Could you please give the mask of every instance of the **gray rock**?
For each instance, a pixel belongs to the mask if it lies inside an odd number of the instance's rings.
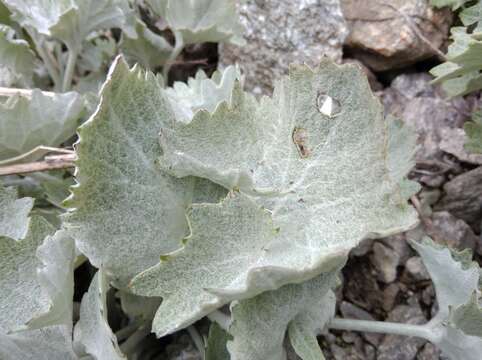
[[[427,234],[437,243],[461,250],[468,248],[474,250],[478,248],[480,244],[479,238],[474,233],[470,226],[462,220],[455,217],[450,213],[446,211],[437,211],[432,214],[431,221],[427,224],[426,229]],[[465,190],[470,189],[469,194],[472,190],[470,187]]]
[[[373,321],[375,319],[371,314],[355,305],[350,303],[351,302],[343,301],[340,304],[340,311],[343,317],[346,318],[365,320],[369,320]],[[376,347],[379,344],[383,335],[374,333],[364,332],[361,334],[363,338]]]
[[[452,16],[449,9],[437,10],[430,6],[428,0],[365,0],[362,7],[360,0],[341,0],[343,12],[349,26],[350,32],[345,43],[352,49],[354,56],[376,71],[383,71],[408,65],[437,54],[427,43],[422,40],[421,34],[436,48],[441,48],[448,36],[448,31],[452,21]]]
[[[415,256],[410,258],[409,258],[405,264],[405,268],[406,272],[410,277],[416,281],[425,281],[430,279],[430,276],[423,263],[421,258],[419,256]]]
[[[447,99],[441,92],[440,88],[431,84],[432,78],[427,74],[405,74],[399,76],[392,81],[391,86],[381,93],[381,97],[386,113],[400,118],[416,131],[419,148],[416,153],[416,167],[412,173],[415,179],[430,187],[439,187],[446,182],[448,174],[459,174],[463,170],[457,161],[445,151],[441,149],[441,144],[444,140],[446,145],[447,129],[460,129],[478,104],[476,98],[470,97],[466,99],[462,98]]]
[[[289,71],[289,63],[306,63],[310,65],[317,65],[324,56],[337,61],[341,60],[343,42],[348,32],[341,10],[339,0],[280,0],[276,1],[260,0],[239,1],[239,10],[241,21],[246,29],[244,36],[247,44],[241,47],[230,45],[223,45],[220,49],[220,59],[222,64],[227,65],[239,63],[246,78],[246,88],[257,94],[271,94],[273,81]]]
[[[467,139],[464,129],[455,128],[442,128],[440,132],[441,137],[440,146],[441,150],[454,156],[463,162],[480,165],[482,164],[482,154],[470,154],[465,150],[464,145],[466,143]]]
[[[378,280],[382,282],[387,284],[393,282],[397,277],[397,268],[400,263],[400,255],[395,251],[393,249],[378,242],[376,242],[373,247],[373,256],[371,257],[371,261],[377,270]]]
[[[403,336],[391,335],[386,335],[378,348],[378,360],[412,360],[416,358],[418,352],[426,342],[425,340],[418,338],[408,338]],[[398,305],[389,315],[386,321],[414,324],[422,324],[427,322],[417,301],[412,297],[409,301],[409,305]]]
[[[440,358],[440,351],[432,344],[427,342],[417,356],[417,360],[439,360]]]
[[[468,224],[476,231],[480,231],[480,224],[482,216],[482,166],[462,174],[454,178],[443,186],[445,194],[436,206],[435,204],[434,210],[441,211],[447,211],[457,218],[464,220]]]

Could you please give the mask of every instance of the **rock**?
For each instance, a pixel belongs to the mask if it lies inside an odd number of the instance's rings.
[[[241,47],[230,45],[223,45],[220,49],[220,60],[222,64],[227,65],[239,63],[245,77],[245,88],[257,94],[268,94],[272,92],[273,81],[288,72],[290,63],[317,65],[325,55],[336,61],[341,61],[343,42],[348,32],[341,10],[339,0],[280,0],[276,1],[260,0],[248,0],[239,2],[238,8],[241,20],[246,29],[244,36],[247,44]]]
[[[479,232],[482,216],[482,166],[475,169],[464,173],[454,178],[443,186],[445,194],[439,202],[435,205],[434,210],[439,211],[447,211],[457,218],[462,219],[473,228],[475,232]]]
[[[423,348],[418,354],[416,359],[419,360],[439,360],[440,358],[440,352],[434,345],[430,343],[426,343]]]
[[[465,150],[464,145],[467,139],[464,129],[455,128],[442,128],[440,132],[441,138],[440,145],[440,149],[445,152],[454,156],[463,162],[480,165],[482,164],[482,154],[470,154]]]
[[[388,312],[392,310],[399,293],[400,293],[400,285],[397,283],[393,283],[389,285],[383,290],[383,300],[382,307],[384,311]]]
[[[409,258],[405,264],[405,270],[408,276],[409,276],[416,281],[423,281],[430,280],[430,276],[423,263],[421,258],[419,256],[415,256],[410,258]]]
[[[343,289],[344,299],[372,313],[376,310],[381,308],[383,297],[383,293],[376,279],[377,273],[370,263],[361,258],[356,257],[350,259],[347,265],[343,270],[344,280]]]
[[[474,233],[470,226],[462,220],[455,217],[450,213],[446,211],[437,211],[432,214],[431,220],[426,227],[426,232],[437,243],[461,250],[468,248],[474,250],[480,247],[480,240]]]
[[[431,284],[425,288],[422,292],[421,300],[426,306],[430,306],[433,305],[435,298],[435,290],[433,286],[433,284]]]
[[[392,249],[398,254],[400,259],[398,264],[403,264],[411,255],[412,251],[407,241],[406,236],[404,233],[399,234],[383,238],[379,240],[381,242]]]
[[[376,320],[371,314],[355,305],[350,303],[346,301],[342,301],[339,308],[341,313],[344,318],[358,319],[363,320]],[[374,346],[378,346],[383,335],[374,333],[365,332],[361,333],[361,336]]]
[[[397,268],[400,263],[400,257],[398,253],[392,249],[378,242],[376,242],[373,247],[373,256],[371,257],[371,261],[377,270],[378,280],[382,282],[387,284],[393,282],[397,277]]]
[[[431,7],[428,0],[365,0],[362,7],[359,0],[341,0],[343,12],[350,31],[345,44],[352,49],[353,55],[375,71],[383,71],[406,66],[435,55],[434,49],[421,39],[420,33],[437,49],[441,47],[448,38],[448,33],[452,20],[451,12],[447,9],[438,10]]]
[[[378,355],[377,360],[411,360],[415,359],[419,350],[426,342],[425,340],[418,338],[408,338],[403,336],[391,335],[386,335],[378,348]],[[400,305],[390,312],[387,321],[414,324],[422,324],[427,322],[417,301],[412,297],[409,301],[409,305]]]
[[[381,97],[386,113],[402,119],[406,124],[413,128],[417,135],[417,143],[419,147],[416,153],[416,167],[412,172],[412,178],[426,185],[433,187],[439,187],[445,183],[449,174],[459,174],[463,170],[457,160],[443,151],[440,147],[447,129],[460,129],[478,104],[476,97],[446,99],[439,88],[431,84],[432,79],[428,74],[420,73],[418,74],[404,74],[397,77],[393,80],[390,86],[381,93]]]

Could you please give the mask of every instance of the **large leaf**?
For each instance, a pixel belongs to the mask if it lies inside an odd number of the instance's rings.
[[[464,147],[469,151],[475,153],[482,153],[482,109],[477,110],[479,111],[474,112],[472,118],[473,122],[467,122],[464,127],[468,139]]]
[[[79,130],[80,142],[76,146],[78,157],[76,178],[80,185],[73,188],[73,197],[65,203],[74,210],[67,218],[65,226],[73,235],[80,250],[98,267],[102,266],[118,287],[124,287],[133,276],[158,262],[160,254],[176,250],[188,230],[185,214],[187,207],[197,198],[206,195],[204,201],[211,195],[216,202],[224,192],[218,186],[191,178],[178,180],[161,171],[157,163],[160,152],[158,137],[159,129],[165,124],[176,120],[167,99],[163,94],[157,78],[151,73],[147,73],[137,67],[130,70],[122,59],[118,58],[114,64],[102,91],[102,100],[95,114]]]
[[[28,44],[25,40],[17,39],[15,37],[15,31],[7,25],[0,25],[0,67],[5,68],[12,73],[15,78],[17,83],[29,84],[31,82],[35,65],[35,56]]]
[[[283,341],[287,332],[294,349],[303,360],[320,360],[324,358],[317,341],[316,337],[328,322],[334,316],[336,299],[331,289],[337,276],[337,270],[317,277],[301,284],[287,285],[277,290],[266,292],[251,299],[244,300],[232,306],[232,324],[229,329],[234,341],[228,342],[228,348],[231,355],[231,360],[277,360],[282,359],[284,354]]]
[[[108,324],[107,317],[106,295],[109,288],[107,281],[101,269],[94,277],[87,293],[83,297],[80,310],[80,318],[75,327],[74,334],[77,350],[81,349],[83,353],[91,355],[96,359],[103,360],[115,360],[126,359],[118,347],[116,338]]]
[[[25,153],[40,145],[49,146],[57,146],[74,135],[79,119],[82,114],[83,106],[82,100],[79,94],[72,92],[63,94],[47,95],[38,90],[33,90],[31,98],[16,95],[8,99],[5,104],[0,104],[0,160],[11,158]]]
[[[236,5],[235,0],[148,0],[146,1],[157,15],[163,17],[171,29],[177,31],[181,32],[185,44],[208,42],[217,42],[228,41],[232,43],[241,45],[245,42],[242,38],[243,28],[237,20]]]
[[[8,237],[15,240],[23,239],[26,235],[28,230],[29,220],[28,216],[33,206],[34,200],[31,198],[27,198],[17,199],[17,190],[14,188],[5,188],[0,184],[0,236]]]
[[[433,319],[425,326],[431,333],[429,339],[442,350],[443,354],[453,360],[478,360],[482,351],[482,312],[478,305],[480,293],[479,285],[480,277],[480,268],[475,262],[471,262],[465,253],[457,253],[436,244],[426,237],[422,243],[412,242],[413,246],[421,256],[434,284],[439,311]]]
[[[83,42],[89,34],[97,30],[114,27],[120,27],[133,34],[133,30],[128,21],[130,10],[127,0],[60,0],[56,1],[44,0],[5,0],[4,2],[13,14],[13,18],[23,26],[34,30],[41,34],[51,36],[64,41],[72,50],[79,51]]]
[[[417,221],[416,213],[407,205],[406,199],[419,187],[403,178],[411,167],[411,155],[415,148],[414,136],[398,122],[384,120],[382,106],[371,93],[365,77],[357,67],[342,67],[326,62],[315,72],[306,67],[294,67],[289,78],[285,78],[278,86],[273,99],[264,98],[260,103],[236,86],[230,103],[222,102],[212,114],[206,111],[196,113],[191,123],[174,123],[174,127],[162,126],[160,143],[162,147],[160,166],[178,176],[201,176],[229,188],[239,188],[241,192],[233,192],[223,203],[193,205],[189,218],[192,232],[183,249],[163,257],[161,263],[136,277],[131,288],[140,295],[165,297],[152,325],[159,337],[188,325],[218,307],[232,300],[246,298],[291,282],[300,282],[334,268],[354,246],[367,236],[382,236],[414,225]],[[322,114],[334,109],[338,100],[343,108],[336,116]],[[320,103],[327,93],[332,96],[330,104]]]
[[[189,78],[187,84],[182,82],[175,82],[172,88],[167,88],[166,93],[169,99],[179,121],[186,123],[190,122],[193,118],[195,113],[200,110],[206,110],[210,112],[214,112],[219,104],[225,101],[230,101],[231,95],[236,81],[241,77],[238,69],[232,65],[221,71],[216,71],[209,79],[203,70],[199,70],[194,78]]]

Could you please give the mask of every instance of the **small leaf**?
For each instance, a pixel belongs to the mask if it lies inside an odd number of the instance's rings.
[[[223,102],[230,102],[232,92],[236,82],[241,76],[238,69],[232,65],[221,71],[216,71],[209,79],[202,70],[198,71],[195,78],[189,78],[187,84],[180,82],[175,82],[172,88],[167,88],[166,93],[179,121],[185,123],[191,122],[196,111],[205,110],[213,114],[219,104]]]
[[[44,94],[39,90],[33,90],[31,99],[18,95],[9,98],[4,104],[0,104],[0,160],[6,159],[24,154],[40,145],[47,146],[57,146],[74,135],[83,109],[83,103],[79,94],[72,92],[50,96]]]
[[[421,256],[434,284],[439,311],[431,321],[424,326],[431,332],[429,340],[442,350],[443,355],[453,360],[478,360],[482,351],[482,337],[478,336],[482,333],[482,326],[480,309],[477,304],[479,291],[480,269],[476,262],[471,262],[466,252],[459,253],[436,244],[429,238],[425,238],[421,243],[412,240],[411,244]]]
[[[5,188],[0,184],[0,236],[2,236],[17,240],[23,239],[26,235],[28,230],[29,222],[28,216],[33,206],[34,200],[31,198],[27,198],[17,199],[17,190],[14,188]]]
[[[0,236],[0,333],[5,333],[19,329],[33,319],[49,311],[50,300],[47,292],[42,287],[37,276],[37,270],[42,264],[36,256],[37,249],[48,235],[52,235],[55,230],[47,221],[39,217],[33,217],[30,221],[28,233],[22,241],[17,241]]]
[[[191,44],[206,42],[229,42],[239,45],[244,45],[244,39],[242,38],[243,28],[237,20],[236,4],[234,0],[199,0],[195,1],[187,0],[147,0],[146,3],[148,3],[156,14],[166,20],[171,30],[180,31],[183,37],[184,43]]]
[[[465,145],[465,147],[469,152],[482,154],[482,108],[472,114],[472,122],[465,123],[464,128],[468,139]]]
[[[335,314],[335,304],[336,300],[331,288],[334,284],[337,274],[336,270],[300,284],[287,285],[277,290],[266,292],[251,299],[243,300],[236,304],[232,305],[232,324],[229,330],[234,340],[227,343],[232,360],[277,360],[283,358],[283,341],[285,337],[285,332],[288,331],[290,340],[297,354],[304,360],[320,360],[324,358],[317,341],[316,336],[320,331]]]
[[[157,68],[164,65],[173,50],[172,46],[168,43],[166,39],[150,30],[144,23],[139,20],[137,20],[136,26],[137,38],[131,38],[123,33],[121,45],[122,52],[130,63],[138,63],[147,69],[155,70]]]
[[[216,323],[212,323],[209,330],[205,360],[229,360],[230,356],[227,347],[227,342],[233,338]]]
[[[429,72],[436,77],[434,83],[442,83],[442,87],[447,93],[451,97],[465,94],[482,88],[482,59],[480,55],[482,51],[482,41],[477,33],[472,34],[467,32],[467,28],[461,27],[453,27],[451,31],[453,42],[449,47],[447,55],[448,61],[435,67]]]
[[[118,347],[116,338],[109,326],[107,320],[106,294],[109,288],[107,280],[100,269],[95,275],[92,281],[88,291],[83,297],[80,310],[80,318],[74,329],[74,335],[77,351],[81,348],[85,351],[85,355],[92,355],[95,359],[112,360],[126,359]]]
[[[16,80],[14,83],[27,84],[31,84],[33,73],[35,66],[35,56],[27,41],[15,38],[15,31],[7,25],[0,25],[0,66],[5,68],[12,73]]]

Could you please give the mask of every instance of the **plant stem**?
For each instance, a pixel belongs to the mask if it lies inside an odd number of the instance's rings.
[[[62,92],[66,92],[70,90],[71,88],[72,80],[78,55],[78,53],[77,49],[73,50],[74,49],[69,49],[69,53],[68,57],[67,64],[64,75],[62,85]]]
[[[174,48],[167,61],[163,68],[163,74],[165,85],[167,86],[169,80],[168,78],[171,67],[174,63],[177,58],[182,51],[184,47],[184,42],[183,37],[181,32],[179,31],[174,30],[173,32],[175,37],[175,41]]]
[[[30,98],[32,97],[32,91],[31,89],[27,89],[13,88],[0,87],[0,96],[5,97],[10,97],[15,95],[18,94],[25,97]],[[42,94],[46,96],[53,97],[55,96],[55,92],[43,91],[42,90]]]
[[[228,331],[231,321],[230,317],[218,310],[216,310],[207,315],[208,319],[212,321],[212,322],[216,322],[220,327],[226,331]]]
[[[196,328],[192,325],[186,329],[191,337],[203,360],[205,359],[205,347],[204,342]]]
[[[353,331],[381,333],[423,338],[427,340],[432,341],[434,337],[431,331],[424,325],[418,325],[399,323],[376,321],[370,321],[354,319],[333,318],[327,326],[331,329]]]
[[[39,40],[36,34],[32,32],[27,30],[27,31],[31,38],[34,44],[38,54],[42,60],[56,88],[60,87],[61,79],[58,70],[55,66],[51,60],[50,56],[48,56],[47,51],[44,47],[43,42]]]
[[[0,176],[9,175],[13,175],[22,174],[41,171],[46,171],[50,170],[71,168],[75,167],[74,161],[77,159],[76,153],[71,154],[57,155],[48,156],[42,161],[28,163],[22,164],[16,164],[12,165],[0,166]]]
[[[149,335],[150,331],[150,327],[148,326],[146,327],[142,327],[140,328],[136,331],[123,343],[119,346],[120,350],[125,354],[128,354],[134,351],[139,344],[145,337]]]

